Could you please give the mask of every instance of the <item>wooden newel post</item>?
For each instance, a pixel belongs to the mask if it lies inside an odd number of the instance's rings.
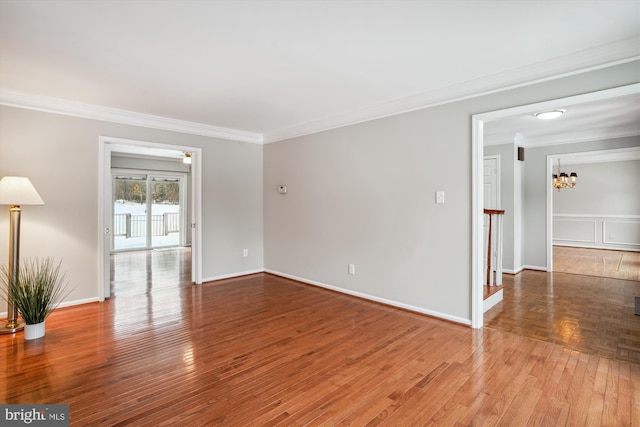
[[[498,222],[498,229],[496,241],[497,248],[496,267],[496,285],[502,285],[502,217],[505,211],[504,210],[484,209],[484,214],[489,215],[489,225],[487,239],[488,243],[487,248],[487,274],[486,283],[489,285],[493,285],[493,278],[491,265],[492,255],[492,247],[493,233],[492,228],[493,218],[495,215]]]

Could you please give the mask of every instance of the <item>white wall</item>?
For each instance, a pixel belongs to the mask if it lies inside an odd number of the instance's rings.
[[[577,164],[569,165],[561,165],[561,169],[566,172],[576,172],[579,178],[576,187],[570,190],[553,191],[553,214],[625,215],[640,215],[640,160],[622,161]],[[640,147],[640,137],[635,137],[636,145]]]
[[[640,160],[574,164],[563,166],[562,170],[578,173],[578,185],[571,190],[553,191],[553,244],[610,249],[640,250],[640,165]],[[637,144],[640,146],[640,137]]]
[[[383,300],[470,324],[471,311],[471,115],[604,89],[638,82],[640,74],[637,62],[553,81],[408,113],[267,145],[264,150],[265,267],[270,270],[340,289],[344,291]],[[435,193],[440,190],[446,191],[446,204],[435,205]],[[279,184],[288,184],[289,194],[281,195],[276,191]],[[535,230],[544,238],[544,198],[542,198],[542,231]],[[356,264],[356,275],[348,275],[348,263]]]
[[[203,225],[203,279],[207,279],[263,268],[262,175],[262,146],[254,144],[162,131],[8,107],[0,107],[0,176],[15,175],[30,177],[46,204],[42,206],[24,206],[22,219],[21,258],[52,255],[62,260],[73,291],[67,301],[98,300],[98,149],[100,136],[191,146],[202,148],[203,166]],[[8,253],[8,207],[0,207],[0,262],[6,264]],[[243,248],[249,248],[249,257],[242,257]]]

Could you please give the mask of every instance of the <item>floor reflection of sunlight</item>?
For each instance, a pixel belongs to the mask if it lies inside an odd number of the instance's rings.
[[[190,344],[188,347],[184,349],[183,354],[183,360],[186,372],[193,372],[195,369],[195,363],[193,351],[193,348]]]
[[[128,336],[134,333],[148,329],[152,327],[156,328],[173,324],[178,325],[183,322],[182,314],[181,293],[181,288],[165,288],[164,290],[142,294],[128,294],[118,297],[114,297],[114,331],[117,336]]]

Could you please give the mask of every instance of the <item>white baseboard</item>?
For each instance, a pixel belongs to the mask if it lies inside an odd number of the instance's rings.
[[[265,269],[264,272],[291,279],[301,282],[335,291],[341,293],[373,301],[388,305],[423,314],[470,326],[471,322],[470,319],[466,319],[410,305],[391,300],[370,295],[338,287],[288,274],[273,270]]]
[[[59,308],[78,305],[95,302],[99,302],[99,299],[96,297],[91,297],[93,298],[89,298],[76,300],[66,302],[62,302],[59,306]]]
[[[500,290],[483,301],[483,312],[485,312],[503,300],[503,291],[501,288]]]
[[[96,297],[92,297],[94,298],[90,298],[74,300],[70,301],[63,302],[56,308],[60,308],[79,305],[88,303],[99,302],[99,299]],[[0,312],[0,318],[5,319],[6,319],[7,315],[7,312]]]
[[[260,268],[260,269],[249,270],[240,272],[238,272],[222,275],[207,278],[203,278],[203,283],[225,279],[238,277],[253,274],[265,272],[265,269]]]
[[[546,272],[548,271],[546,267],[540,266],[525,265],[523,266],[521,271],[526,269],[527,270],[533,270]]]
[[[525,269],[525,268],[521,266],[514,270],[507,269],[503,269],[503,273],[514,275],[515,275],[521,272]]]

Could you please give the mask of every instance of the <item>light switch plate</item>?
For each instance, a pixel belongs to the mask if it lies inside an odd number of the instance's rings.
[[[436,203],[439,204],[444,204],[445,202],[445,192],[443,191],[437,191],[436,194]]]

